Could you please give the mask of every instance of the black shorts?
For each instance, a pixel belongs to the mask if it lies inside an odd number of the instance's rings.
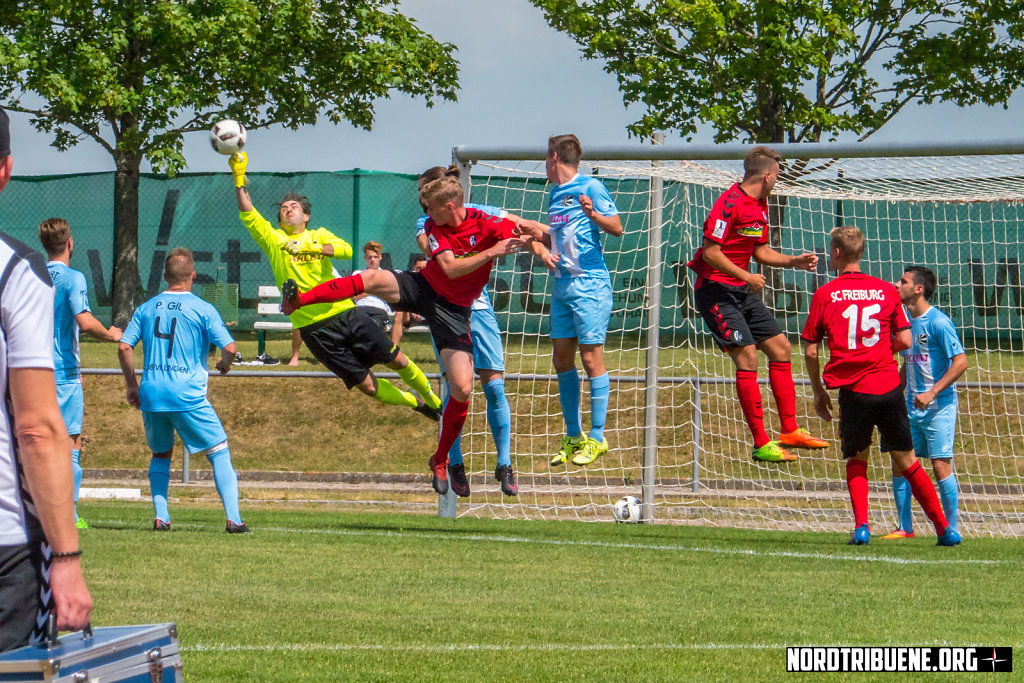
[[[707,327],[722,350],[754,345],[778,335],[783,332],[774,317],[758,296],[746,286],[739,287],[708,281],[695,291],[696,305]]]
[[[880,450],[884,452],[913,450],[913,443],[905,400],[902,388],[898,387],[888,393],[880,395],[864,394],[840,387],[838,397],[839,419],[839,429],[841,441],[841,452],[844,458],[850,458],[871,446],[874,427],[878,428],[880,440]]]
[[[383,309],[373,306],[357,307],[359,308],[384,330],[386,329],[389,318],[388,313]]]
[[[38,536],[26,544],[14,546],[0,546],[0,653],[29,644],[41,615],[47,615],[52,607],[52,593],[46,591],[45,596],[50,602],[43,603],[44,595],[40,590],[44,573],[49,574],[49,562],[43,559],[43,538],[40,531]],[[41,635],[41,630],[34,635]]]
[[[391,305],[394,310],[406,311],[418,314],[424,318],[429,328],[438,351],[449,349],[468,352],[472,355],[473,348],[470,332],[471,307],[454,304],[435,292],[422,274],[414,271],[403,271],[395,273],[399,289],[399,302]]]
[[[363,381],[373,365],[391,363],[399,353],[399,347],[393,344],[382,328],[360,307],[354,307],[322,321],[300,328],[302,340],[317,359],[344,381],[346,387],[350,389]]]

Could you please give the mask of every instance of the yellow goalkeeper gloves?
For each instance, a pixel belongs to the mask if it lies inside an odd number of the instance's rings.
[[[299,240],[290,240],[281,244],[280,249],[294,256],[302,253],[302,242]]]
[[[245,176],[247,164],[247,155],[245,151],[233,153],[229,158],[229,165],[231,169],[236,187],[244,187],[247,183]]]

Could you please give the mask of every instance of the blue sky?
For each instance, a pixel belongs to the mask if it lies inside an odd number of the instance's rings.
[[[438,39],[456,44],[461,68],[459,101],[428,108],[421,101],[401,96],[378,103],[375,127],[371,132],[326,123],[294,132],[279,127],[251,132],[247,148],[252,171],[337,170],[359,168],[416,173],[431,165],[448,163],[452,145],[544,145],[549,134],[575,132],[586,145],[637,144],[626,136],[625,126],[639,117],[642,110],[624,108],[614,77],[602,71],[602,62],[582,60],[574,41],[548,27],[541,12],[524,0],[403,0],[402,10]],[[951,105],[910,106],[871,139],[878,141],[925,141],[982,140],[1020,137],[1024,94],[1018,93],[1010,102],[1010,109],[979,107],[961,109]],[[29,175],[113,170],[112,160],[99,146],[88,141],[63,154],[49,146],[49,137],[32,129],[27,116],[11,114],[16,175]],[[205,132],[187,135],[185,151],[190,171],[226,170],[226,159],[210,151]],[[695,142],[711,142],[710,132],[695,137]]]

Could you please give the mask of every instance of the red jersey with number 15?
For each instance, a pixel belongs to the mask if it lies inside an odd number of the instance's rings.
[[[454,304],[470,307],[487,284],[493,263],[489,261],[467,274],[451,280],[436,261],[436,256],[443,251],[452,251],[456,259],[472,256],[493,246],[500,241],[513,237],[515,223],[505,218],[498,218],[472,208],[466,208],[466,220],[454,228],[436,225],[431,218],[427,220],[425,227],[431,258],[421,272],[435,292]]]
[[[819,343],[827,336],[829,360],[823,373],[824,384],[831,389],[843,387],[861,393],[876,395],[888,393],[900,385],[900,377],[891,342],[891,334],[910,327],[895,285],[858,271],[842,274],[816,291],[813,296],[808,317],[801,336],[808,343]]]
[[[721,245],[722,252],[732,263],[749,272],[749,262],[755,249],[769,240],[767,205],[764,199],[756,199],[744,193],[737,182],[715,202],[703,226],[703,238]],[[687,265],[698,275],[694,289],[700,288],[708,280],[734,286],[744,286],[744,282],[719,271],[703,260],[703,245]]]

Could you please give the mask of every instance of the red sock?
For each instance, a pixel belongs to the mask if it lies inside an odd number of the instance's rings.
[[[461,402],[449,397],[443,412],[441,422],[441,430],[437,449],[433,457],[436,462],[447,461],[449,451],[461,432],[468,410],[469,401]]]
[[[753,436],[755,449],[767,444],[770,440],[763,426],[763,416],[760,387],[757,382],[757,371],[736,370],[736,387],[743,415]]]
[[[362,274],[355,274],[350,276],[333,279],[316,286],[304,293],[300,293],[299,298],[302,306],[318,303],[331,302],[350,298],[356,295],[363,293],[364,289]]]
[[[769,369],[769,381],[781,422],[782,433],[791,433],[799,428],[795,417],[796,407],[795,389],[790,362],[782,362],[770,361],[768,365]]]
[[[868,495],[869,487],[866,475],[867,467],[867,461],[853,459],[848,459],[846,463],[846,475],[849,493],[853,510],[855,528],[868,523]]]
[[[903,471],[902,475],[910,484],[912,495],[918,502],[935,527],[937,535],[941,536],[948,524],[933,484],[918,460],[912,466]]]

